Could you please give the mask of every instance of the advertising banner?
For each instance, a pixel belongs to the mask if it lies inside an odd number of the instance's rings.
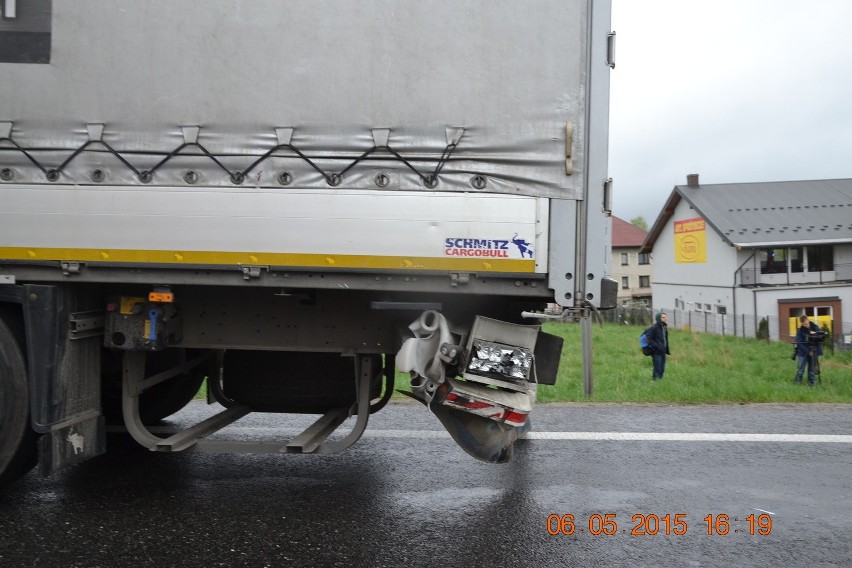
[[[704,219],[700,218],[695,218],[681,221],[675,221],[674,225],[675,247],[675,263],[706,263],[706,228]]]

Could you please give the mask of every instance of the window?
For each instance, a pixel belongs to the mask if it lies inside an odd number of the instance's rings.
[[[709,304],[704,304],[704,311],[707,312],[711,312],[712,310],[711,305]]]
[[[716,313],[722,315],[726,315],[727,311],[726,306],[718,305],[716,307]]]
[[[621,266],[625,266],[629,264],[629,254],[627,253],[621,253],[620,258],[621,256]]]
[[[809,272],[834,271],[833,260],[833,247],[824,245],[822,246],[815,246],[807,247],[808,269]]]
[[[649,288],[650,286],[650,277],[648,276],[640,276],[639,279],[639,287],[642,288]]]
[[[621,284],[622,289],[629,289],[629,277],[625,277],[622,277],[622,286]]]
[[[783,274],[787,273],[787,257],[785,248],[772,248],[770,249],[760,249],[758,255],[760,262],[761,274]]]
[[[638,263],[641,265],[646,265],[650,264],[650,254],[648,253],[639,253],[638,256]]]
[[[800,246],[796,248],[789,248],[790,272],[793,273],[799,273],[803,272],[804,268],[804,263],[803,250]]]
[[[759,249],[758,254],[760,265],[761,274],[786,274],[789,268],[790,273],[803,273],[807,265],[807,272],[822,272],[834,270],[833,257],[833,247],[829,245],[816,246],[785,248],[775,248]]]

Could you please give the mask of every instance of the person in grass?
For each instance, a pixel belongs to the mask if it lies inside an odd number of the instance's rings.
[[[806,365],[808,372],[808,383],[811,387],[815,385],[818,366],[818,357],[823,354],[822,343],[818,340],[821,336],[821,331],[817,323],[810,321],[807,315],[800,316],[800,326],[797,332],[796,337],[797,371],[794,381],[796,383],[801,383],[803,379],[803,375]]]
[[[650,327],[647,336],[648,341],[652,348],[652,355],[653,369],[652,380],[657,380],[662,379],[665,371],[666,361],[666,356],[671,354],[670,351],[667,326],[667,316],[664,312],[660,312],[655,315],[656,324]]]

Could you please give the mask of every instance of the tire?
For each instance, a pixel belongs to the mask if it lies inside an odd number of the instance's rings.
[[[25,474],[36,465],[36,436],[30,425],[29,406],[29,398],[26,366],[21,347],[4,321],[0,318],[0,488],[4,487]]]

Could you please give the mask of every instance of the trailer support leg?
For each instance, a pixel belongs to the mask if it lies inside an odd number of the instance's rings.
[[[583,365],[584,393],[586,397],[591,397],[593,393],[592,334],[592,319],[590,311],[585,310],[581,318],[582,349],[583,355]]]

